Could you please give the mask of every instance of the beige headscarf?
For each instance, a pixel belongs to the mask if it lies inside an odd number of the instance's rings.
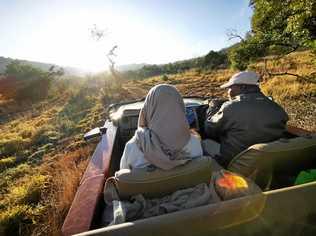
[[[183,147],[188,143],[190,136],[189,126],[185,116],[185,108],[183,100],[181,96],[174,86],[163,84],[154,87],[150,90],[146,97],[143,108],[141,109],[138,122],[138,130],[135,132],[136,142],[138,146],[144,154],[145,159],[154,165],[162,169],[168,170],[185,163],[189,160],[186,153],[182,151]]]

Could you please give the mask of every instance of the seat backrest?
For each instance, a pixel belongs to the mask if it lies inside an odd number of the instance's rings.
[[[183,188],[189,188],[201,183],[209,183],[212,175],[211,168],[211,160],[207,157],[202,157],[193,160],[183,165],[167,171],[158,169],[149,172],[147,168],[139,168],[131,170],[127,169],[123,169],[115,173],[115,182],[120,198],[127,198],[130,196],[138,194],[142,194],[146,197],[150,198],[163,196]]]
[[[310,136],[308,137],[300,137],[289,139],[280,139],[274,142],[258,144],[253,145],[233,158],[233,159],[228,166],[228,170],[241,174],[252,179],[263,189],[267,188],[271,179],[273,171],[293,173],[303,169],[310,168],[316,163],[316,136]]]

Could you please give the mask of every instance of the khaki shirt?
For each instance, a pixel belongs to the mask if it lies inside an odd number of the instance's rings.
[[[281,106],[271,100],[260,92],[256,93],[242,94],[229,101],[224,103],[216,114],[208,117],[205,124],[205,130],[206,136],[219,141],[221,145],[220,151],[222,160],[221,163],[223,166],[227,166],[233,157],[253,144],[269,142],[281,138],[284,134],[286,130],[286,124],[288,120],[288,116]]]

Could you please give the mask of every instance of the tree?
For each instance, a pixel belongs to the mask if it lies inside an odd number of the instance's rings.
[[[239,70],[245,70],[250,62],[252,62],[257,58],[263,56],[264,56],[266,51],[264,46],[258,42],[256,38],[254,37],[249,37],[248,40],[243,41],[235,47],[229,50],[229,57],[231,64],[232,67]]]
[[[55,71],[55,67],[51,67],[48,71],[44,71],[27,64],[22,64],[20,61],[16,60],[7,65],[5,72],[5,75],[8,81],[13,83],[6,83],[10,85],[4,90],[11,90],[11,92],[7,93],[7,91],[1,91],[5,94],[9,94],[11,99],[12,98],[19,102],[27,100],[34,102],[46,98],[52,81],[55,77],[63,74],[63,69],[61,68]]]
[[[280,47],[290,52],[300,47],[306,47],[310,46],[310,43],[316,39],[316,2],[308,0],[285,0],[281,1],[277,0],[254,0],[250,3],[254,10],[251,23],[252,27],[252,31],[257,38],[267,47]]]
[[[249,63],[260,57],[271,54],[283,56],[302,48],[310,48],[316,50],[316,18],[315,14],[316,10],[316,2],[308,0],[251,0],[250,5],[254,11],[251,21],[251,31],[245,39],[236,34],[231,34],[230,36],[241,39],[241,41],[239,45],[231,50],[229,54],[229,58],[233,67],[240,69],[245,69]]]
[[[15,60],[6,66],[5,72],[4,74],[8,76],[13,76],[17,79],[20,80],[31,79],[35,77],[37,78],[43,76],[45,72],[30,65],[24,64],[22,64],[19,60]]]
[[[202,67],[206,67],[212,69],[214,69],[221,65],[226,63],[227,59],[227,55],[223,53],[220,52],[210,51],[203,59],[201,63],[202,63]]]

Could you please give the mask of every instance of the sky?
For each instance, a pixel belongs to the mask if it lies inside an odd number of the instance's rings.
[[[249,0],[140,0],[26,0],[0,0],[0,56],[28,60],[51,63],[59,65],[76,67],[95,72],[106,69],[109,65],[106,55],[113,46],[117,45],[115,61],[117,65],[137,63],[160,64],[182,60],[204,55],[211,50],[219,50],[234,43],[228,40],[227,31],[234,28],[239,34],[243,35],[250,30],[250,20],[253,10],[248,6]],[[103,32],[103,37],[97,38],[90,31],[96,28],[98,32]]]

